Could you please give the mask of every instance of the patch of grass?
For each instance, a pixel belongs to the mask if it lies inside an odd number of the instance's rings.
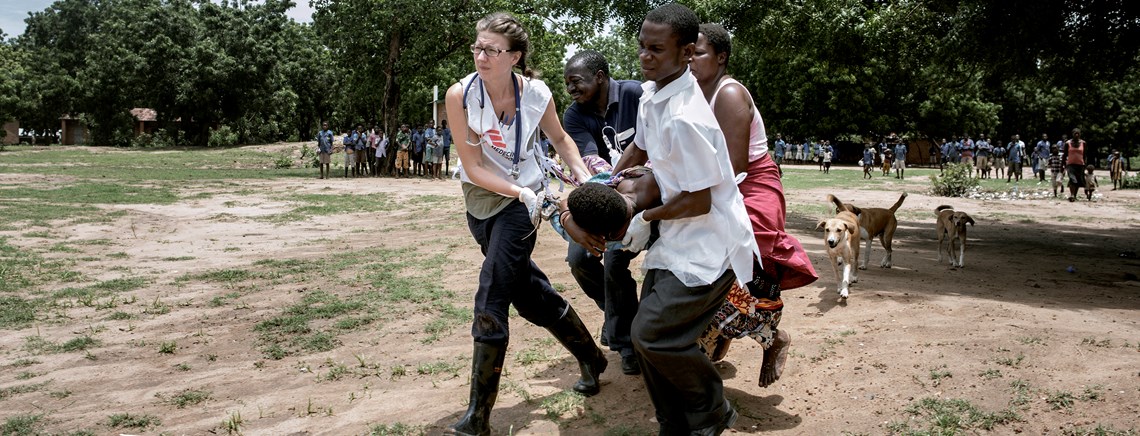
[[[1082,394],[1081,394],[1079,398],[1084,401],[1104,401],[1103,387],[1098,385],[1093,385],[1095,386],[1086,387]]]
[[[459,371],[461,368],[459,365],[442,361],[438,361],[434,362],[421,364],[417,368],[417,373],[423,375],[442,375],[446,374],[455,377],[459,377]]]
[[[335,381],[339,380],[349,373],[348,368],[343,364],[334,364],[324,376],[324,380],[329,381]]]
[[[523,366],[528,366],[537,363],[546,362],[554,359],[553,357],[547,353],[544,349],[536,347],[530,347],[522,350],[516,353],[515,359],[517,363]]]
[[[401,205],[394,201],[390,193],[369,194],[366,199],[362,196],[335,194],[296,194],[274,198],[276,200],[285,201],[302,205],[287,212],[257,218],[261,220],[281,224],[290,223],[307,219],[311,217],[357,213],[370,213],[394,210]]]
[[[31,366],[37,364],[42,363],[41,361],[33,359],[22,358],[17,360],[7,366],[19,368]]]
[[[18,295],[30,295],[38,285],[53,282],[64,276],[70,266],[74,264],[74,259],[49,259],[32,250],[24,249],[9,243],[9,238],[0,236],[0,293],[12,293]],[[0,328],[6,328],[3,324],[5,305],[0,304]],[[0,217],[4,216],[5,211],[0,210]],[[11,327],[23,327],[22,323]]]
[[[1004,377],[1000,370],[996,369],[989,369],[979,374],[979,376],[987,380]]]
[[[14,377],[18,380],[27,380],[38,376],[39,374],[29,371],[25,371],[18,374]]]
[[[438,340],[440,336],[451,331],[454,327],[465,324],[470,324],[474,316],[469,309],[465,309],[459,308],[449,303],[441,303],[436,305],[438,312],[438,316],[425,325],[424,332],[430,335],[421,342],[428,344],[432,343]]]
[[[57,243],[49,247],[48,251],[51,252],[74,253],[78,253],[82,251],[74,248],[67,244],[63,243]]]
[[[67,341],[58,347],[58,352],[64,352],[85,351],[99,344],[99,341],[89,336],[85,335]]]
[[[577,392],[571,391],[563,391],[545,398],[542,402],[541,406],[544,410],[547,417],[553,420],[559,420],[569,413],[573,412],[576,414],[584,410],[585,402],[585,397]]]
[[[1106,426],[1099,424],[1093,428],[1088,428],[1080,426],[1062,429],[1061,436],[1136,436],[1140,433],[1133,429],[1123,430],[1116,430],[1112,425]]]
[[[125,312],[117,311],[108,316],[107,320],[130,320],[136,318],[136,316],[132,314]]]
[[[286,344],[292,349],[301,348],[311,351],[324,351],[331,350],[339,343],[333,333],[324,331],[315,331],[310,325],[310,321],[321,319],[330,319],[362,310],[365,306],[361,301],[346,301],[336,295],[321,291],[317,291],[304,296],[301,301],[285,309],[285,314],[262,322],[255,326],[255,331],[261,332],[261,339],[272,345],[278,345],[281,351],[288,352],[282,344]]]
[[[136,428],[144,430],[150,427],[156,427],[161,425],[161,420],[153,415],[145,414],[140,415],[127,413],[115,414],[109,416],[109,425],[114,428]]]
[[[27,232],[22,234],[21,237],[30,238],[34,238],[55,239],[59,237],[49,231],[34,231],[32,232]]]
[[[28,325],[35,321],[37,312],[43,303],[32,300],[28,300],[15,296],[0,296],[0,328],[7,329],[17,329]]]
[[[1018,342],[1024,345],[1044,345],[1044,341],[1041,337],[1030,336],[1028,337],[1022,337],[1018,338]]]
[[[1018,379],[1011,382],[1010,386],[1014,391],[1014,397],[1010,400],[1010,404],[1016,406],[1025,406],[1030,400],[1031,389],[1029,384],[1023,380]]]
[[[635,427],[624,424],[608,428],[605,431],[604,436],[653,436],[658,432],[647,429]]]
[[[37,203],[33,201],[11,201],[0,205],[0,223],[22,223],[27,226],[44,227],[52,227],[52,222],[71,219],[91,219],[106,214],[102,209],[88,205],[77,205],[42,203]]]
[[[951,378],[952,374],[947,370],[945,365],[938,368],[934,368],[930,370],[930,379],[933,380],[933,386],[938,386],[941,380],[945,378]]]
[[[1050,405],[1053,410],[1066,409],[1072,407],[1075,397],[1073,394],[1065,391],[1056,391],[1048,394],[1045,399],[1046,403]]]
[[[987,412],[980,409],[966,400],[957,399],[924,398],[908,406],[905,410],[913,419],[902,422],[893,422],[887,425],[887,429],[894,434],[923,435],[953,435],[962,432],[977,432],[977,430],[993,430],[995,426],[1023,420],[1014,410],[994,412]]]
[[[244,281],[257,277],[249,271],[242,269],[222,269],[194,275],[191,277],[194,279],[212,282],[216,282],[231,283]]]
[[[1107,338],[1102,340],[1098,340],[1095,338],[1083,338],[1080,345],[1089,345],[1102,348],[1107,348],[1112,346],[1111,340]]]
[[[190,365],[186,363],[179,363],[175,365],[174,364],[174,368],[180,371],[187,372],[185,371],[189,371],[192,369]]]
[[[225,430],[228,435],[242,435],[241,428],[244,422],[239,411],[233,411],[221,424],[221,428]]]
[[[1001,365],[1008,366],[1013,368],[1017,368],[1025,358],[1024,354],[1019,354],[1015,357],[1010,358],[1006,357],[998,358],[995,362]]]
[[[390,380],[396,380],[406,375],[408,371],[404,365],[395,365],[390,368],[389,372],[389,376]]]
[[[169,398],[167,402],[176,406],[177,408],[182,409],[188,406],[197,405],[209,399],[211,395],[211,392],[206,390],[195,390],[187,389]]]
[[[158,351],[161,354],[175,354],[177,347],[176,341],[165,341],[160,344]]]
[[[42,382],[40,383],[36,383],[12,386],[4,388],[0,388],[0,402],[16,395],[39,391],[43,389],[49,382]]]
[[[194,256],[177,256],[175,257],[165,257],[160,260],[171,262],[195,260],[197,258]]]
[[[131,258],[129,254],[125,252],[114,252],[116,253],[112,253],[105,255],[109,258],[114,259],[126,259]]]
[[[416,426],[397,422],[392,424],[377,424],[370,426],[368,436],[405,436],[422,435],[426,434],[425,429],[421,426]]]
[[[43,425],[44,414],[23,414],[21,415],[15,415],[7,418],[0,430],[0,434],[5,435],[21,436],[26,435],[36,435],[41,434],[40,429]]]
[[[151,186],[133,186],[129,184],[111,183],[75,182],[59,188],[39,189],[26,186],[18,190],[5,189],[0,191],[0,199],[19,200],[35,203],[62,204],[152,204],[167,205],[178,201],[178,197],[170,188]]]

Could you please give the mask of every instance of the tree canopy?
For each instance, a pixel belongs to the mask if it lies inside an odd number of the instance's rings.
[[[542,72],[562,110],[569,101],[561,86],[562,64],[570,46],[601,50],[611,61],[614,78],[638,79],[636,32],[645,13],[661,1],[536,0],[528,2],[445,0],[311,0],[315,12],[312,24],[299,24],[286,17],[291,0],[58,0],[45,10],[29,14],[25,33],[0,45],[0,118],[18,118],[27,129],[55,130],[61,113],[81,116],[91,127],[95,144],[129,144],[132,107],[156,108],[161,126],[173,142],[206,144],[211,131],[227,126],[240,142],[311,138],[322,119],[338,127],[377,123],[391,130],[401,121],[430,121],[433,85],[443,89],[474,69],[467,47],[474,37],[474,23],[487,13],[506,9],[523,21],[532,37],[531,65]],[[722,23],[734,36],[729,71],[753,92],[770,131],[798,137],[859,138],[896,132],[918,138],[987,133],[1003,139],[1017,133],[1027,139],[1045,131],[1055,138],[1077,126],[1094,146],[1128,149],[1140,133],[1140,15],[1123,0],[1054,0],[993,2],[984,0],[762,0],[750,2],[708,0],[687,3],[706,21]]]

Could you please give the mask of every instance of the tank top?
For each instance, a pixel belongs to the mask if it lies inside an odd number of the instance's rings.
[[[750,129],[748,153],[748,162],[754,162],[766,154],[768,150],[766,132],[761,116],[749,91],[741,85],[752,103],[753,109],[753,114]],[[731,83],[739,84],[739,82],[730,77],[725,77],[718,86],[709,102],[711,107],[715,107],[715,103],[721,89],[725,86]]]
[[[1072,140],[1071,140],[1066,142],[1068,154],[1066,162],[1067,165],[1085,165],[1085,162],[1083,154],[1085,147],[1085,143],[1082,139],[1075,147]]]

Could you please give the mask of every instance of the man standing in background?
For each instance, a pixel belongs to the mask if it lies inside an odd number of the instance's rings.
[[[331,156],[335,134],[330,130],[327,121],[322,123],[322,128],[317,135],[318,159],[318,164],[320,175],[320,179],[325,179],[330,176],[330,166]]]

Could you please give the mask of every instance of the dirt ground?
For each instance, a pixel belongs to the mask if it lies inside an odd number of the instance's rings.
[[[411,179],[307,180],[242,181],[244,192],[193,197],[219,188],[191,184],[179,192],[186,199],[171,205],[102,205],[129,212],[114,222],[61,226],[51,230],[69,240],[112,239],[114,246],[82,245],[83,254],[103,257],[79,265],[99,281],[121,277],[124,269],[154,278],[134,293],[139,308],[159,299],[172,305],[169,314],[111,321],[91,308],[69,308],[66,320],[6,331],[0,338],[0,389],[23,385],[11,363],[30,357],[40,362],[30,367],[51,389],[0,398],[0,415],[44,414],[49,433],[89,429],[98,434],[225,434],[223,422],[239,415],[244,434],[367,434],[370,430],[438,434],[466,409],[471,346],[467,327],[461,325],[427,346],[421,340],[429,315],[410,316],[342,335],[339,348],[267,361],[258,347],[254,326],[299,299],[316,284],[274,286],[239,306],[213,307],[206,302],[231,290],[211,284],[178,285],[174,279],[185,274],[252,265],[259,260],[320,258],[344,250],[407,246],[445,254],[449,262],[438,280],[468,308],[482,257],[460,219],[463,206],[458,182]],[[838,301],[834,277],[814,224],[823,217],[797,212],[823,206],[828,192],[861,206],[888,207],[898,196],[886,180],[883,191],[832,190],[825,187],[788,192],[788,231],[806,247],[821,279],[805,288],[786,291],[782,327],[792,335],[792,350],[783,377],[770,388],[757,387],[760,351],[754,342],[737,341],[720,367],[728,398],[743,415],[729,433],[802,434],[887,434],[905,424],[924,430],[927,417],[906,411],[924,399],[963,399],[985,412],[1016,410],[1019,419],[995,425],[993,434],[1076,434],[1100,426],[1119,430],[1140,429],[1140,260],[1135,257],[1140,239],[1140,191],[1104,191],[1097,203],[1044,200],[992,201],[940,198],[912,191],[901,209],[892,269],[877,268],[883,249],[875,242],[869,269],[861,272],[848,300]],[[640,378],[620,374],[618,355],[609,352],[611,369],[602,375],[602,392],[559,416],[550,417],[551,402],[574,383],[577,366],[565,350],[544,340],[548,333],[515,317],[502,390],[491,418],[496,434],[653,434],[653,411]],[[409,211],[325,216],[282,225],[255,219],[291,207],[270,197],[276,192],[333,193],[347,189],[362,195],[389,193],[399,199],[431,194],[448,198],[438,210],[426,214]],[[577,289],[564,261],[566,243],[543,227],[534,258],[596,332],[602,313]],[[963,269],[936,262],[933,208],[946,203],[975,217]],[[58,342],[93,332],[101,342],[91,359],[78,352],[32,356],[25,348],[26,337],[39,335]],[[106,415],[119,412],[156,415],[163,425],[144,430],[108,428]],[[185,389],[209,389],[210,399],[179,409],[161,399]],[[379,371],[332,380],[324,376],[333,361],[352,367],[364,361]],[[417,374],[416,366],[440,360],[460,364],[459,374]],[[521,350],[545,344],[553,359],[525,365],[518,363]],[[4,174],[3,184],[43,183],[43,176]],[[44,242],[12,231],[0,233],[20,247]],[[156,344],[176,340],[180,348],[173,354],[156,353]],[[404,377],[390,377],[388,368],[407,367]],[[422,248],[427,239],[456,241]],[[166,261],[178,256],[193,256],[194,262]],[[70,392],[64,399],[49,394],[60,388]],[[110,252],[126,252],[123,260],[104,256]],[[337,294],[362,291],[324,287]],[[988,433],[975,427],[964,433]]]

